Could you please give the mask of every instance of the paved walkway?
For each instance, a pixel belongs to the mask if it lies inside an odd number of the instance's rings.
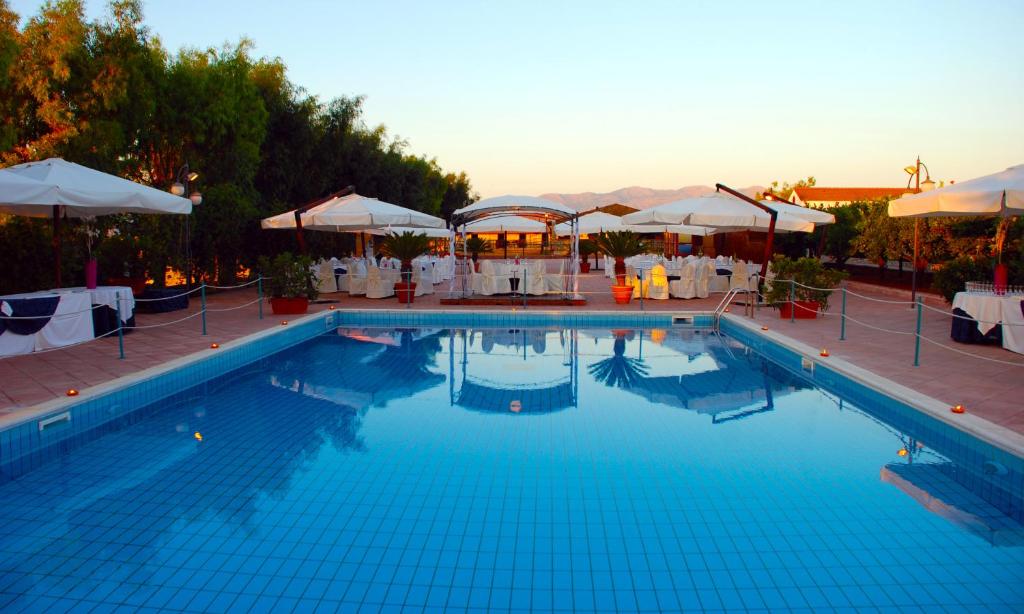
[[[830,312],[816,320],[783,321],[774,309],[761,308],[754,319],[773,330],[816,347],[827,348],[831,354],[949,404],[963,404],[972,413],[1024,434],[1024,357],[996,347],[955,344],[949,339],[950,318],[926,309],[922,334],[942,346],[922,343],[919,367],[913,367],[915,312],[910,306],[907,292],[851,283],[848,298],[846,340],[840,342],[840,301],[836,295]],[[234,309],[257,298],[252,288],[209,294],[209,309],[232,309],[207,313],[208,336],[202,336],[200,318],[196,317],[167,326],[135,330],[124,337],[126,358],[120,361],[116,336],[58,351],[0,359],[0,413],[14,413],[63,395],[69,388],[84,389],[194,352],[209,351],[209,343],[229,341],[279,324],[282,318],[271,315],[268,306],[263,320],[258,319],[256,304]],[[640,311],[638,300],[626,306],[615,305],[602,272],[581,276],[581,289],[588,301],[587,307],[529,307],[540,310],[595,310]],[[311,305],[311,312],[329,308],[402,309],[395,298],[375,300],[330,293],[321,299],[337,302]],[[644,301],[646,311],[711,311],[722,298],[714,294],[709,299]],[[137,325],[146,326],[168,323],[198,312],[198,301],[193,301],[190,310],[161,314],[136,314]],[[449,285],[441,284],[434,295],[417,297],[412,309],[441,309],[440,299]],[[507,306],[444,306],[450,310],[485,310],[522,309],[521,303],[510,300]],[[949,309],[941,298],[929,295],[927,304],[943,312]],[[742,314],[742,308],[734,305],[732,314]]]

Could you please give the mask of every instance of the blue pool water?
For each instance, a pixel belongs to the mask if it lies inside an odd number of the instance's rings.
[[[1024,607],[1024,539],[1020,467],[987,460],[984,445],[965,453],[930,447],[935,431],[912,432],[888,425],[898,410],[854,406],[730,339],[699,328],[661,330],[491,329],[340,329],[177,395],[138,414],[124,425],[0,486],[0,606],[4,611],[125,610],[246,611],[551,611],[806,610],[1021,611]]]

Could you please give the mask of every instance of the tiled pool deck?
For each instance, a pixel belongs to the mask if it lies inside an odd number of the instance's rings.
[[[1024,435],[1024,366],[1024,357],[996,347],[955,344],[949,338],[950,318],[925,309],[921,334],[945,347],[921,343],[919,367],[913,367],[916,310],[892,302],[910,299],[906,292],[850,283],[850,290],[878,301],[849,294],[846,314],[859,322],[847,321],[845,341],[840,341],[839,296],[834,299],[832,308],[822,319],[791,322],[770,309],[760,309],[755,316],[756,324],[816,348],[827,348],[831,355],[950,405],[963,404],[969,412]],[[279,325],[283,318],[272,316],[267,306],[263,320],[258,319],[256,304],[238,309],[207,313],[208,336],[201,336],[199,317],[163,327],[136,330],[124,338],[126,359],[119,359],[117,338],[103,339],[63,350],[0,360],[0,416],[9,421],[34,409],[37,405],[63,397],[69,388],[88,389],[196,352],[211,352],[210,343],[225,343]],[[622,307],[613,302],[606,278],[599,272],[581,277],[581,290],[589,301],[585,307],[529,307],[526,311],[597,311],[640,312],[639,301]],[[331,293],[321,298],[337,302],[311,305],[312,312],[336,309],[401,309],[395,298],[376,300]],[[712,295],[709,299],[644,301],[646,311],[709,312],[719,303],[722,295]],[[440,306],[446,284],[436,286],[437,294],[419,297],[410,309],[508,311],[524,309],[519,302],[493,306]],[[255,292],[247,289],[209,295],[209,309],[228,309],[254,300]],[[195,300],[189,311],[164,314],[137,314],[137,325],[146,326],[174,321],[199,310]],[[944,311],[949,308],[939,297],[926,296],[927,304]],[[729,317],[742,317],[743,307],[734,306]]]

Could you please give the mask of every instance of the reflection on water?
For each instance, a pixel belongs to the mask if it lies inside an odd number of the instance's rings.
[[[554,609],[553,592],[561,586],[587,586],[571,596],[583,609],[640,608],[645,592],[692,597],[691,608],[727,609],[748,597],[749,588],[792,582],[767,608],[808,607],[802,589],[842,581],[867,596],[879,577],[898,578],[908,566],[950,579],[965,559],[998,573],[969,580],[984,589],[981,603],[1013,607],[1024,600],[1023,588],[1005,578],[1024,575],[1021,505],[1022,463],[893,409],[852,405],[728,338],[696,329],[627,330],[479,328],[421,329],[348,328],[333,332],[179,396],[133,424],[0,487],[1,609],[44,611],[36,597],[88,598],[135,607],[164,598],[156,607],[205,609],[168,600],[164,592],[270,597],[270,602],[234,602],[234,609],[302,609],[277,599],[316,591],[331,607],[389,609],[393,586],[403,586],[400,604],[464,610],[483,576],[476,607],[486,609]],[[887,606],[929,605],[972,609],[952,586],[918,576],[887,588]],[[820,593],[820,607],[841,607],[840,596]]]

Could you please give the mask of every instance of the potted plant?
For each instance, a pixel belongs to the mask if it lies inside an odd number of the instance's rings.
[[[394,287],[400,303],[410,303],[414,300],[416,284],[412,280],[412,260],[430,251],[430,240],[425,233],[416,233],[412,231],[405,231],[401,233],[391,233],[382,241],[381,250],[386,256],[399,259],[401,263],[401,277]]]
[[[466,250],[470,252],[471,257],[474,264],[474,269],[479,273],[478,257],[481,252],[489,252],[492,248],[489,241],[478,236],[471,236],[466,241]]]
[[[266,287],[269,294],[272,311],[276,316],[307,313],[309,301],[316,299],[318,295],[316,274],[312,271],[312,260],[306,256],[295,256],[287,251],[278,255],[272,260],[264,256],[259,259],[260,268],[266,280]]]
[[[832,269],[826,269],[817,258],[806,258],[792,259],[779,255],[772,260],[772,266],[775,276],[770,287],[766,288],[765,298],[768,303],[780,310],[780,317],[789,318],[814,319],[819,311],[823,313],[828,309],[830,296],[839,283],[847,277],[847,273]]]
[[[598,250],[597,246],[590,240],[581,240],[579,243],[579,251],[582,258],[580,265],[580,272],[585,274],[590,272],[591,266],[589,259],[590,256],[596,254]]]
[[[599,251],[614,259],[614,273],[617,283],[611,287],[616,303],[621,304],[629,303],[632,296],[632,286],[626,284],[626,275],[625,258],[643,254],[646,250],[646,246],[636,233],[629,231],[619,231],[615,232],[607,232],[596,235],[591,238]]]

